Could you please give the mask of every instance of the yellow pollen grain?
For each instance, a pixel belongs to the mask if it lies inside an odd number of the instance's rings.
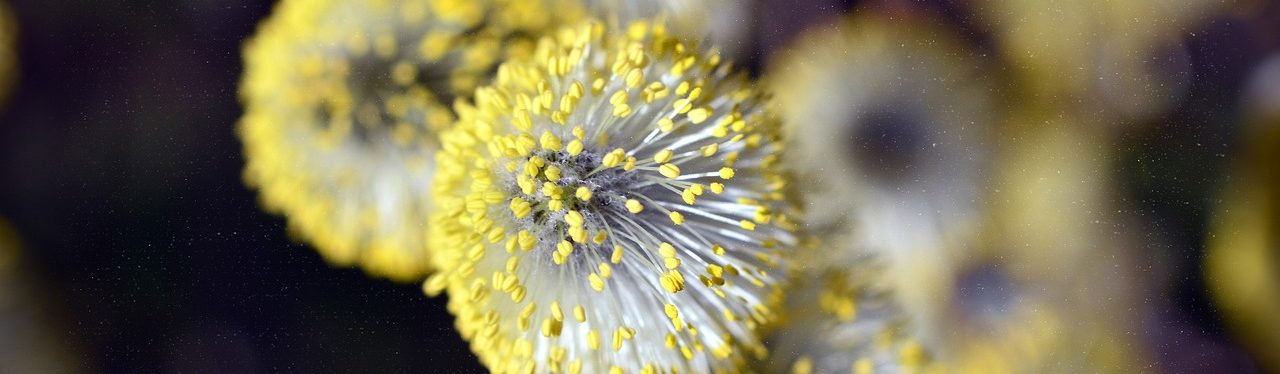
[[[555,320],[562,321],[564,316],[558,301],[552,301],[551,306],[550,304],[550,309],[552,316]]]
[[[703,147],[703,154],[704,158],[710,158],[710,156],[714,156],[719,149],[719,143],[709,143],[711,144]]]
[[[612,113],[616,117],[626,117],[630,115],[633,111],[632,107],[625,103],[615,106]]]
[[[610,258],[610,262],[614,264],[618,264],[622,261],[624,251],[622,246],[615,245]]]
[[[604,282],[602,278],[596,273],[591,273],[588,278],[591,288],[598,292],[603,291],[604,287]]]
[[[683,290],[685,281],[683,275],[677,271],[671,270],[663,274],[660,278],[660,283],[664,288],[666,290],[671,293],[677,293]]]
[[[659,128],[661,132],[666,133],[670,133],[674,128],[674,122],[669,118],[663,118],[658,121]]]
[[[729,131],[729,129],[725,126],[717,126],[712,129],[712,135],[719,138],[720,137],[724,137],[728,135]]]
[[[665,258],[670,258],[675,256],[677,252],[675,248],[671,244],[663,242],[659,246],[659,255]]]
[[[676,109],[677,113],[683,114],[689,112],[692,108],[692,104],[689,99],[679,99],[674,101],[672,107]]]
[[[516,128],[522,131],[528,131],[532,126],[532,119],[529,112],[524,109],[517,109],[514,114],[512,120]]]
[[[696,195],[693,190],[687,188],[682,191],[681,195],[682,199],[686,204],[691,205],[696,202]]]
[[[516,177],[516,186],[520,186],[520,192],[525,193],[525,195],[534,195],[534,192],[538,191],[538,184],[534,183],[534,178],[530,178],[529,175],[520,175],[520,177]]]
[[[597,350],[599,347],[599,333],[594,329],[590,329],[587,334],[587,344],[589,349],[593,350]]]
[[[510,204],[510,208],[514,215],[519,219],[525,218],[529,215],[532,210],[532,207],[530,203],[518,197],[512,197]]]
[[[526,155],[532,151],[535,146],[537,146],[537,141],[530,135],[526,133],[518,135],[514,142],[514,146],[519,154]]]
[[[563,192],[561,187],[557,185],[552,182],[544,182],[542,190],[543,194],[549,197],[554,198],[559,198]]]
[[[526,230],[522,230],[518,232],[517,239],[518,243],[520,247],[523,251],[527,251],[531,250],[535,246],[537,239]]]
[[[584,217],[579,211],[573,210],[569,210],[565,215],[565,222],[572,226],[582,226],[585,221]]]
[[[690,121],[695,124],[700,124],[706,121],[709,116],[710,116],[711,112],[708,108],[699,108],[688,111],[687,115]]]
[[[573,244],[568,241],[562,240],[557,244],[556,251],[558,253],[567,256],[573,252]]]
[[[556,337],[560,335],[563,326],[563,322],[549,318],[543,320],[542,329],[542,335],[545,337]]]
[[[724,167],[719,170],[719,175],[721,179],[727,180],[732,179],[735,175],[735,170],[728,167]]]
[[[584,147],[582,141],[578,139],[575,139],[570,142],[566,148],[566,152],[573,156],[578,156],[583,151]]]
[[[561,172],[560,168],[554,165],[549,165],[544,171],[544,175],[547,179],[552,181],[556,181],[560,180],[561,176]]]
[[[699,87],[695,87],[690,91],[688,95],[687,94],[688,99],[693,100],[697,99],[701,97],[702,90],[702,86],[697,86]],[[710,111],[710,108],[706,110]]]
[[[661,164],[667,163],[673,158],[674,152],[669,149],[665,149],[660,151],[655,154],[653,158],[654,162]]]
[[[588,188],[584,186],[580,186],[575,190],[575,195],[580,201],[586,202],[590,200],[593,195],[592,191]]]
[[[639,87],[643,80],[643,74],[640,69],[632,69],[626,76],[625,80],[628,87],[635,88]]]
[[[540,144],[543,149],[552,151],[559,150],[562,146],[560,139],[550,131],[544,131],[541,136],[540,140]]]
[[[621,148],[617,148],[605,155],[602,161],[602,165],[606,167],[613,167],[617,166],[622,163],[625,159],[625,151]]]
[[[676,87],[675,93],[682,96],[687,94],[691,87],[690,83],[687,81],[683,81]]]
[[[662,164],[659,168],[659,173],[668,178],[673,179],[680,177],[680,171],[679,167],[670,163]]]
[[[587,239],[587,233],[586,229],[580,226],[574,226],[576,227],[571,227],[568,231],[570,235],[574,242],[581,243],[585,244]]]
[[[685,220],[682,214],[674,211],[669,214],[669,217],[674,224],[678,225],[682,225],[685,221]]]
[[[520,261],[520,257],[511,257],[507,260],[505,269],[509,273],[514,273],[518,267]]]
[[[642,212],[644,209],[643,205],[639,201],[635,199],[628,199],[625,204],[628,211],[634,214]]]
[[[610,104],[616,105],[624,105],[628,100],[628,95],[626,91],[617,91],[611,96],[609,100]]]

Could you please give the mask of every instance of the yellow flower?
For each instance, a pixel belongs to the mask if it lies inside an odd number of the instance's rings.
[[[1142,120],[1164,112],[1184,98],[1192,76],[1190,56],[1180,38],[1200,22],[1229,8],[1230,2],[1211,0],[1128,1],[1088,0],[1053,2],[1034,0],[977,0],[972,3],[977,22],[992,31],[999,46],[998,52],[1011,62],[1009,66],[1019,87],[1018,99],[1029,102],[1088,107],[1122,119]],[[1108,122],[1124,123],[1132,121],[1099,121],[1091,125],[1101,126]]]
[[[1275,355],[1275,348],[1280,345],[1280,323],[1275,319],[1280,313],[1280,276],[1280,173],[1275,161],[1280,159],[1280,89],[1280,55],[1273,55],[1255,71],[1246,98],[1246,123],[1242,127],[1243,141],[1226,187],[1222,189],[1222,198],[1213,217],[1204,266],[1205,278],[1210,292],[1234,331],[1266,370],[1280,370],[1280,356]]]
[[[446,291],[459,328],[483,363],[494,371],[641,372],[645,370],[696,372],[733,369],[749,352],[762,350],[754,329],[770,319],[794,226],[785,197],[788,182],[777,163],[781,150],[775,120],[761,94],[716,54],[673,40],[662,27],[640,22],[628,27],[629,32],[613,34],[596,22],[570,28],[542,40],[533,59],[502,64],[493,85],[477,90],[475,106],[461,106],[459,124],[444,133],[431,195],[441,206],[428,225],[434,256],[441,269],[423,285],[429,295]],[[732,179],[722,178],[722,168],[733,168]],[[703,187],[721,183],[718,191]]]
[[[980,74],[981,61],[968,58],[971,54],[923,17],[888,17],[869,12],[856,15],[831,27],[810,32],[770,64],[767,77],[776,94],[790,145],[787,159],[804,183],[797,186],[811,199],[804,222],[816,225],[852,224],[858,230],[850,240],[877,253],[884,264],[887,284],[910,311],[935,298],[942,284],[934,277],[967,254],[954,244],[975,236],[986,207],[983,202],[990,167],[988,132],[998,119],[993,83]]]
[[[240,93],[246,110],[238,129],[246,150],[245,182],[259,190],[264,207],[287,217],[292,232],[314,245],[327,260],[339,266],[360,265],[371,273],[405,281],[421,280],[429,269],[423,241],[425,217],[431,205],[427,198],[436,133],[455,120],[449,106],[455,98],[467,98],[475,86],[486,82],[498,60],[507,56],[526,56],[532,52],[534,38],[562,19],[575,20],[583,15],[567,0],[384,0],[378,1],[288,0],[281,2],[245,48],[246,70]]]
[[[921,344],[914,338],[908,311],[900,308],[894,300],[892,291],[881,280],[884,271],[850,236],[856,232],[847,225],[816,227],[809,225],[805,233],[813,236],[803,246],[805,252],[793,258],[794,270],[785,292],[785,304],[778,322],[769,332],[766,339],[770,357],[760,363],[766,372],[803,374],[814,373],[866,373],[930,372],[936,365]]]
[[[796,352],[780,361],[801,372],[857,372],[869,364],[876,373],[896,365],[936,367],[950,371],[979,373],[1070,371],[1122,372],[1141,362],[1122,335],[1107,330],[1133,322],[1113,296],[1130,297],[1123,281],[1099,272],[1115,266],[1088,266],[1084,259],[1103,258],[1097,250],[1118,245],[1104,240],[1090,216],[1095,211],[1097,178],[1085,157],[1070,157],[1075,149],[1095,149],[1086,138],[1056,137],[1056,123],[1079,124],[1065,119],[1010,118],[993,93],[998,84],[982,73],[983,61],[920,17],[895,15],[892,21],[865,12],[833,28],[808,35],[769,69],[770,84],[775,88],[790,143],[787,160],[806,183],[796,185],[813,203],[806,212],[806,225],[835,233],[819,232],[819,254],[796,256],[796,268],[817,273],[796,275],[802,287],[787,291],[788,298],[815,297],[855,315],[849,322],[838,321],[839,314],[781,328],[777,334],[802,334],[811,338],[779,338],[771,352]],[[856,326],[883,330],[888,322],[862,313],[862,304],[892,301],[905,313],[897,332],[890,328],[889,350],[860,349],[868,335],[850,335]],[[994,130],[1007,121],[1013,127],[1037,129],[1006,143],[998,142]],[[841,291],[824,272],[871,284]],[[876,271],[863,270],[866,260],[884,268]],[[997,145],[1005,155],[1018,155],[998,159],[991,157]],[[884,301],[875,301],[876,290],[886,293]],[[853,363],[855,357],[868,357],[869,363]],[[1121,258],[1121,253],[1107,252],[1107,259]],[[1087,283],[1089,293],[1078,292]]]

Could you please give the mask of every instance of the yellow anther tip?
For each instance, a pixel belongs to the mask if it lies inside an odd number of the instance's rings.
[[[638,200],[630,199],[625,202],[626,209],[631,213],[638,213],[642,212],[644,208],[642,204]]]
[[[681,172],[678,166],[670,163],[666,164],[662,164],[659,168],[659,172],[664,176],[671,179],[679,178]]]

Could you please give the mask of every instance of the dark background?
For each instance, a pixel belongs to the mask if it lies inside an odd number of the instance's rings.
[[[241,71],[240,44],[271,9],[270,1],[10,1],[20,25],[21,79],[0,119],[0,212],[22,233],[34,272],[47,285],[49,309],[89,372],[363,372],[482,371],[454,330],[442,298],[427,299],[416,284],[400,285],[367,277],[358,270],[329,268],[312,249],[289,240],[282,219],[259,210],[255,193],[241,184],[242,154],[232,129],[241,113],[235,90]],[[1160,371],[1251,370],[1253,365],[1223,333],[1220,318],[1206,297],[1198,268],[1206,219],[1234,143],[1236,97],[1252,65],[1277,47],[1275,29],[1259,14],[1229,14],[1216,18],[1187,40],[1194,68],[1190,95],[1173,113],[1118,136],[1114,175],[1122,182],[1115,201],[1144,220],[1145,254],[1169,270],[1167,290],[1144,301],[1160,314],[1147,327]],[[754,57],[746,64],[758,71],[766,51],[786,41],[806,24],[840,13],[854,5],[847,1],[768,0],[759,4]],[[924,7],[941,13],[978,48],[988,48],[987,38],[949,1],[925,3]]]

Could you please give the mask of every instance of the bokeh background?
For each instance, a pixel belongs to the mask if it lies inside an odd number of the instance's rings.
[[[482,372],[455,331],[442,299],[428,299],[419,288],[367,277],[359,270],[329,268],[317,253],[287,237],[283,218],[259,210],[256,193],[243,186],[241,145],[232,130],[241,113],[235,90],[242,72],[241,43],[271,11],[272,2],[215,0],[119,1],[9,0],[20,27],[17,51],[22,70],[18,83],[0,115],[0,213],[23,239],[23,281],[29,283],[32,306],[67,352],[67,370],[86,372]],[[1171,110],[1152,117],[1140,126],[1117,127],[1111,141],[1113,170],[1106,171],[1118,187],[1107,202],[1135,221],[1120,228],[1136,235],[1141,276],[1160,283],[1138,302],[1154,314],[1138,328],[1150,344],[1156,372],[1259,371],[1254,359],[1234,341],[1208,295],[1200,269],[1210,214],[1239,141],[1239,96],[1253,68],[1269,54],[1280,52],[1280,5],[1274,2],[1252,2],[1206,16],[1206,20],[1183,33],[1190,82]],[[980,50],[994,50],[991,32],[973,18],[963,0],[893,1],[760,0],[747,22],[752,33],[744,65],[759,75],[769,55],[810,25],[825,23],[857,6],[892,6],[936,12],[949,29]]]

